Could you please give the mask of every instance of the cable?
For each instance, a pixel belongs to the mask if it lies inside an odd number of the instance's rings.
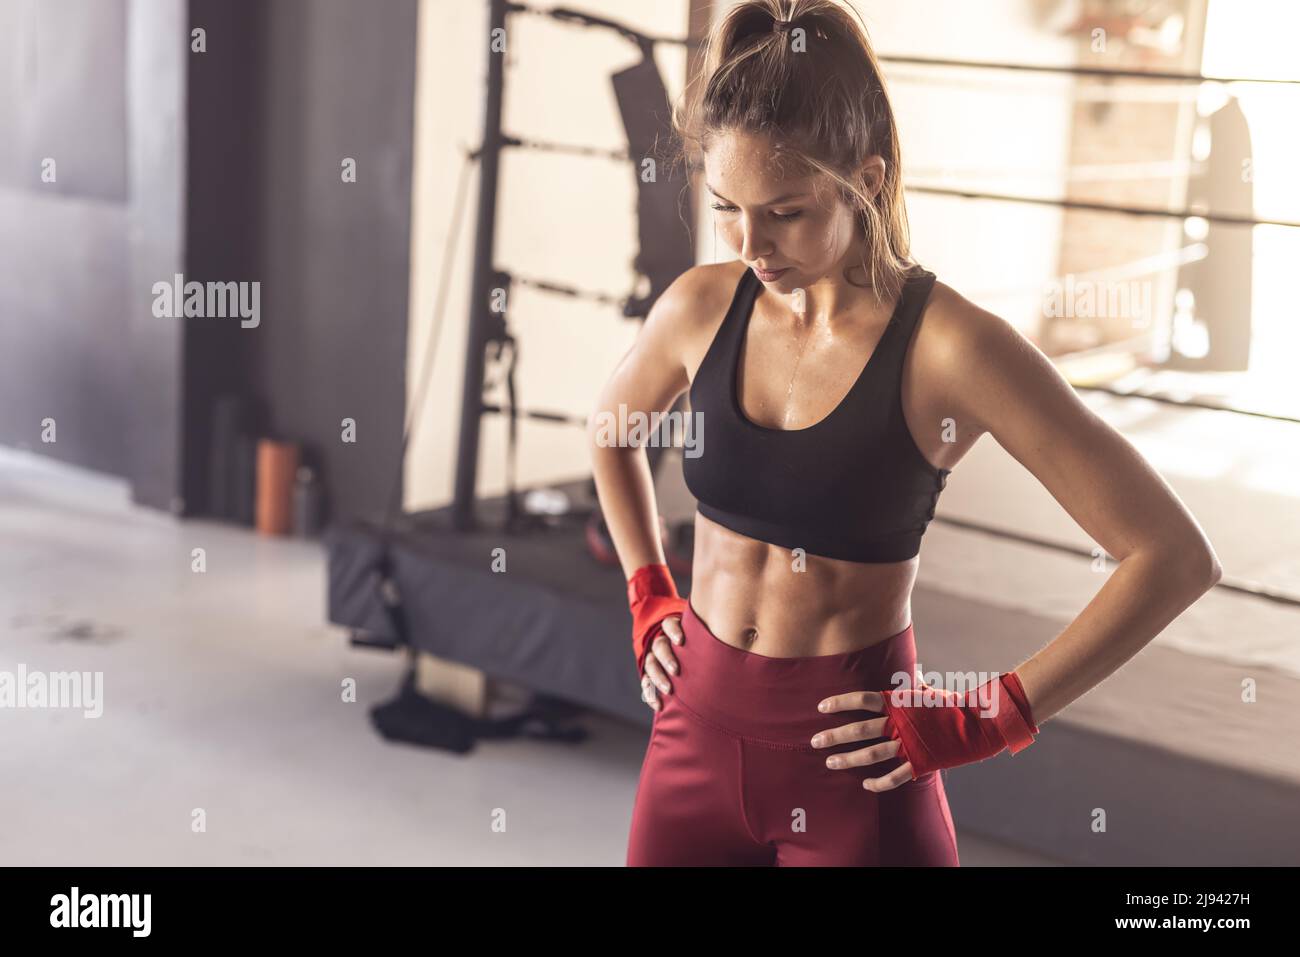
[[[628,297],[619,297],[611,294],[588,290],[584,290],[554,282],[512,275],[512,282],[520,286],[548,293],[586,300],[606,305],[625,307],[628,302]]]
[[[443,259],[434,311],[434,324],[431,330],[415,401],[405,424],[395,477],[381,534],[386,549],[395,516],[400,509],[400,496],[406,455],[410,438],[417,426],[427,392],[442,327],[451,269],[453,265],[468,189],[468,174],[478,157],[478,151],[465,150],[458,182],[454,210],[443,253]]]
[[[628,150],[619,150],[539,140],[527,140],[514,136],[507,135],[502,137],[501,146],[529,149],[539,152],[549,152],[608,159],[619,162],[632,162],[636,160]]]
[[[1162,82],[1191,83],[1234,83],[1300,85],[1300,79],[1228,77],[1172,72],[1113,69],[1094,67],[1038,65],[1022,63],[960,60],[909,56],[886,56],[878,57],[882,63],[917,66],[1041,73],[1116,79],[1120,78]]]
[[[1000,526],[972,521],[960,518],[936,515],[934,523],[965,531],[983,534],[993,538],[1086,558],[1097,558],[1092,549],[1040,536],[1023,533]],[[1287,606],[1300,607],[1300,595],[1285,592],[1259,582],[1247,579],[1234,579],[1226,577],[1212,586],[1212,590],[1230,592]],[[1118,562],[1116,558],[1102,549],[1103,556],[1110,562]]]
[[[478,158],[479,153],[465,150],[452,218],[443,252],[443,259],[434,311],[434,321],[426,351],[414,406],[406,416],[392,489],[378,534],[379,548],[375,557],[372,578],[376,600],[387,619],[395,647],[405,647],[407,651],[408,681],[415,672],[415,651],[410,639],[409,625],[393,565],[392,542],[396,517],[402,508],[400,500],[405,461],[410,438],[418,423],[430,379],[442,327],[449,280],[461,227],[469,171]],[[354,636],[354,642],[362,645],[373,643]]]
[[[532,6],[525,3],[507,3],[507,13],[521,13],[553,19],[559,22],[582,27],[600,27],[612,30],[647,51],[652,50],[653,45],[659,43],[691,47],[701,45],[703,41],[673,37],[659,37],[646,34],[622,23],[570,8],[561,7],[545,8]]]
[[[991,193],[982,191],[950,188],[913,184],[904,187],[909,192],[957,198],[1037,205],[1066,209],[1119,214],[1131,216],[1173,219],[1201,218],[1211,223],[1247,226],[1271,225],[1292,228],[1300,228],[1300,221],[1266,219],[1195,209],[1173,210],[1150,207],[1136,207],[1088,201]]]
[[[1287,85],[1300,85],[1300,79],[1257,77],[1228,77],[1164,71],[1149,71],[1080,66],[1062,66],[986,61],[977,61],[893,55],[878,56],[881,63],[927,67],[943,67],[982,70],[1042,73],[1110,79],[1130,79],[1155,82],[1190,83],[1212,82]],[[520,13],[543,17],[581,27],[602,27],[616,32],[644,49],[652,48],[656,44],[668,44],[692,49],[703,46],[703,38],[651,36],[619,22],[577,10],[562,7],[544,8],[511,1],[506,8],[508,13]]]

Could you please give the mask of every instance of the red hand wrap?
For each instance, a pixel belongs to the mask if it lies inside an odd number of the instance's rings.
[[[1026,695],[1017,675],[1012,672],[991,680],[980,688],[965,694],[927,686],[883,691],[888,738],[900,741],[899,757],[912,764],[913,780],[931,771],[964,765],[987,759],[1009,748],[1013,755],[1031,744],[1039,730],[1034,723]]]
[[[661,563],[646,565],[638,569],[627,582],[629,606],[633,616],[632,642],[639,673],[644,673],[644,661],[654,639],[661,631],[661,623],[667,616],[683,613],[687,605],[687,600],[679,596],[667,565]]]

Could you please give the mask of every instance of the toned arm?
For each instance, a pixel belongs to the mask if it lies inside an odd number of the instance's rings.
[[[1170,487],[1124,436],[1088,409],[1049,359],[1008,322],[971,304],[945,287],[932,309],[943,345],[931,355],[939,381],[947,383],[945,401],[964,431],[989,432],[1008,453],[1033,474],[1090,537],[1119,561],[1096,596],[1057,638],[1016,669],[1039,724],[1108,676],[1136,653],[1222,576],[1218,559],[1199,525]]]
[[[610,430],[602,430],[602,422],[616,421],[637,412],[647,415],[668,411],[689,385],[686,357],[694,337],[694,330],[717,310],[715,272],[720,266],[697,266],[680,275],[658,299],[629,349],[601,390],[588,421],[588,440],[598,497],[626,577],[645,564],[664,562],[657,522],[657,503],[648,461],[641,447],[623,448],[603,442]]]

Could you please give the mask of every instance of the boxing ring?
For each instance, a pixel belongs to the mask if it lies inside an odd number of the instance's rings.
[[[653,715],[640,698],[639,678],[626,643],[614,639],[632,631],[621,569],[595,561],[586,550],[584,521],[570,521],[538,533],[504,533],[494,526],[504,519],[508,505],[503,497],[479,502],[486,524],[471,531],[456,531],[451,508],[408,514],[388,536],[379,524],[357,523],[331,530],[328,539],[328,619],[354,631],[354,644],[427,653],[475,668],[501,679],[650,727]],[[493,549],[506,550],[508,575],[491,571]],[[389,604],[381,567],[402,597],[399,605]],[[563,487],[576,499],[586,493],[586,482],[575,482]],[[686,594],[690,579],[679,579],[679,588]]]

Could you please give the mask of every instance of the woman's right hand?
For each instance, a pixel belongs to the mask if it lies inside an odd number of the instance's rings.
[[[655,637],[645,659],[645,665],[641,680],[642,684],[642,699],[655,711],[659,711],[662,706],[657,694],[671,694],[671,683],[667,674],[677,674],[678,665],[671,646],[684,643],[684,632],[682,628],[680,615],[670,615],[662,621],[662,633]]]

